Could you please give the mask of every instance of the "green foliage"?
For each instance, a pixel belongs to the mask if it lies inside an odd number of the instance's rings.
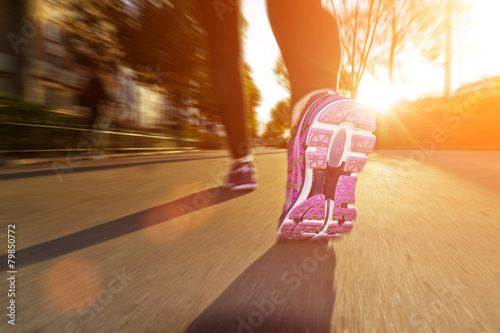
[[[373,61],[373,50],[382,44],[385,36],[382,26],[384,19],[384,9],[387,4],[385,0],[357,0],[353,2],[346,0],[338,1],[330,0],[329,3],[331,8],[334,12],[339,23],[340,37],[343,53],[340,73],[339,88],[342,93],[349,92],[351,98],[355,99],[358,93],[358,89],[362,78],[366,70],[372,69],[375,64]]]
[[[21,99],[17,96],[12,95],[1,92],[0,93],[0,104],[10,103],[21,102]]]
[[[381,149],[419,149],[431,155],[434,149],[498,149],[500,142],[498,134],[500,130],[500,92],[493,84],[471,91],[467,91],[448,98],[432,97],[422,98],[414,102],[402,101],[398,103],[385,113],[377,115],[377,147]]]
[[[185,107],[194,107],[200,109],[201,113],[215,120],[217,111],[212,95],[212,85],[207,65],[208,51],[206,33],[201,27],[197,5],[197,0],[177,0],[163,1],[141,0],[111,0],[107,1],[91,0],[83,2],[70,0],[57,2],[59,7],[66,11],[64,26],[67,36],[66,41],[71,52],[84,64],[91,60],[112,74],[120,64],[133,68],[139,75],[138,80],[145,85],[158,85],[164,88],[171,94],[181,91]]]
[[[245,62],[242,67],[244,84],[247,100],[247,113],[248,127],[251,137],[256,138],[258,134],[258,130],[259,122],[258,123],[256,108],[261,105],[262,97],[261,92],[255,84],[253,79],[251,75],[251,70],[250,66]]]
[[[14,122],[31,123],[53,125],[66,125],[69,123],[77,123],[80,117],[58,112],[43,105],[25,102],[19,98],[11,95],[4,94],[0,94],[0,117],[1,121],[10,122]]]
[[[468,18],[466,14],[470,11],[471,0],[450,0],[445,1],[423,0],[354,0],[327,0],[327,4],[334,12],[338,21],[342,46],[342,64],[340,72],[339,88],[342,93],[349,93],[350,97],[356,98],[359,86],[365,72],[369,72],[375,76],[388,76],[391,83],[397,68],[404,65],[399,56],[405,54],[412,53],[416,56],[421,56],[431,62],[441,61],[444,37],[446,29],[445,21],[448,1],[455,23],[452,28],[455,34],[465,26]],[[459,57],[461,52],[456,52]]]
[[[291,129],[291,102],[289,97],[278,102],[271,111],[271,119],[267,124],[262,138],[265,145],[286,148],[287,142]],[[278,84],[285,90],[291,94],[291,88],[287,70],[282,57],[280,56],[276,61],[274,71]]]
[[[262,137],[265,144],[269,146],[285,147],[290,134],[291,128],[291,114],[290,99],[285,99],[280,101],[279,101],[271,111],[271,119],[266,126],[265,131]]]
[[[278,84],[286,91],[291,94],[291,87],[287,70],[283,59],[280,55],[276,61],[274,69],[274,74],[276,75]]]
[[[43,105],[24,102],[17,97],[0,93],[0,121],[13,124],[0,124],[0,150],[23,150],[56,149],[63,150],[68,148],[75,149],[83,142],[89,142],[88,133],[71,128],[86,126],[86,118],[53,110]],[[129,124],[113,124],[112,127],[115,131],[154,134],[161,136],[173,137],[175,140],[169,139],[118,135],[109,133],[103,134],[103,139],[98,148],[112,148],[116,147],[139,148],[172,148],[186,146],[192,147],[197,145],[200,138],[198,128],[185,124],[178,124],[166,126],[162,128],[146,129]],[[26,124],[47,125],[49,126],[31,126],[19,125],[14,123]],[[217,146],[217,140],[210,138],[213,142],[210,147]],[[55,153],[38,153],[37,156],[51,154]],[[182,140],[191,138],[193,141]],[[35,156],[30,153],[30,157]]]
[[[101,67],[109,71],[113,71],[122,58],[122,50],[118,41],[112,8],[112,1],[88,0],[83,2],[75,0],[67,0],[65,1],[55,1],[53,4],[57,9],[65,11],[64,20],[65,40],[67,46],[72,54],[76,57],[77,61],[85,63],[91,60],[95,62]]]
[[[124,60],[128,63],[133,64],[133,68],[140,73],[143,82],[158,84],[175,95],[180,95],[181,99],[173,97],[175,102],[182,102],[184,107],[193,107],[199,109],[201,114],[212,120],[218,120],[217,107],[212,95],[212,83],[209,71],[208,60],[208,49],[206,32],[202,28],[196,0],[173,0],[169,2],[131,1],[135,9],[139,14],[133,17],[122,7],[115,16],[115,23],[118,28],[118,36],[124,51]]]

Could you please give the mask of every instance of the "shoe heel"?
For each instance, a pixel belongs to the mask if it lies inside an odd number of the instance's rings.
[[[350,232],[353,228],[357,213],[354,205],[355,201],[355,188],[357,181],[357,174],[363,170],[367,162],[366,154],[371,153],[375,145],[375,136],[371,133],[377,128],[372,115],[366,108],[351,100],[345,100],[319,114],[318,119],[319,126],[331,125],[335,134],[330,151],[328,165],[333,168],[341,168],[345,174],[340,175],[335,184],[334,199],[327,202],[329,214],[323,232],[329,236],[334,235],[339,237]],[[338,170],[335,174],[339,174]]]
[[[319,184],[318,189],[300,193],[301,202],[297,202],[284,218],[278,230],[278,240],[301,240],[336,239],[351,231],[353,227],[353,222],[356,218],[356,211],[354,206],[357,177],[356,173],[361,172],[367,161],[366,154],[373,151],[375,143],[375,137],[372,133],[376,128],[375,122],[370,112],[365,108],[356,102],[348,99],[341,99],[324,106],[312,123],[307,133],[305,157],[306,169],[305,173],[311,188]]]

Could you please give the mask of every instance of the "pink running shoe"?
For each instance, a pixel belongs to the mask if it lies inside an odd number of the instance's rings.
[[[313,95],[309,100],[292,132],[288,145],[288,174],[287,193],[283,213],[279,220],[278,240],[310,240],[340,238],[346,233],[351,231],[356,215],[354,204],[357,175],[363,168],[367,161],[366,154],[374,151],[375,137],[372,133],[376,128],[374,118],[367,109],[351,99],[329,90]]]
[[[222,187],[227,188],[233,191],[254,191],[257,187],[257,182],[255,178],[255,167],[252,161],[235,161],[232,165],[229,173],[227,177],[226,182]]]

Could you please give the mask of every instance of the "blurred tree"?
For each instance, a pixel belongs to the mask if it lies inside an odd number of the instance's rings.
[[[445,91],[450,91],[452,54],[456,61],[461,61],[456,57],[466,53],[460,51],[468,48],[463,42],[460,50],[455,48],[454,53],[452,53],[452,41],[466,27],[469,20],[472,3],[471,0],[449,0],[445,1],[423,0],[390,0],[383,4],[382,26],[379,30],[380,37],[375,39],[375,46],[371,56],[371,64],[367,68],[373,75],[377,68],[388,68],[389,82],[393,84],[395,71],[400,65],[404,65],[400,56],[420,52],[420,56],[429,61],[445,68]]]
[[[426,0],[391,0],[388,6],[385,7],[387,18],[385,26],[387,35],[390,36],[389,41],[390,45],[387,66],[388,66],[390,83],[392,84],[394,80],[394,71],[398,64],[398,55],[404,50],[421,50],[425,58],[431,61],[436,61],[443,52],[446,33],[458,30],[465,25],[467,18],[465,14],[470,10],[471,2],[459,0],[440,1]],[[446,22],[449,15],[453,16],[460,20],[461,24],[448,28]],[[446,42],[451,44],[451,37],[448,37]]]
[[[219,116],[212,95],[212,82],[209,74],[207,36],[200,23],[197,0],[171,0],[167,1],[155,0],[91,0],[84,2],[73,0],[50,0],[57,2],[68,11],[66,26],[72,51],[82,57],[90,57],[97,61],[101,67],[114,71],[119,63],[123,63],[138,73],[138,79],[142,85],[157,85],[166,89],[171,95],[176,108],[199,108],[202,117],[213,122],[219,122]],[[258,122],[255,109],[260,105],[261,95],[253,80],[250,67],[246,63],[241,66],[248,99],[248,115],[250,132],[253,136],[257,135]],[[249,25],[242,19],[242,32]]]
[[[243,77],[244,81],[244,87],[247,99],[247,115],[248,127],[250,135],[255,139],[258,135],[258,129],[259,125],[256,108],[261,105],[262,98],[261,93],[257,86],[256,86],[252,77],[251,69],[248,63],[244,62],[242,66]]]
[[[416,47],[426,59],[433,62],[437,60],[444,53],[445,45],[445,35],[448,29],[446,23],[448,10],[454,19],[451,28],[456,35],[466,28],[470,18],[470,13],[472,9],[472,4],[471,0],[451,0],[448,4],[448,1],[441,1],[423,0],[418,2],[416,9],[419,13],[417,22],[419,30],[415,36],[415,40],[407,39],[411,47]]]
[[[76,56],[77,61],[85,62],[90,59],[94,61],[101,67],[109,71],[114,70],[122,57],[122,48],[117,37],[117,31],[111,8],[111,4],[105,1],[95,0],[90,0],[83,2],[72,0],[63,1],[59,0],[49,0],[61,10],[65,12],[64,21],[64,27],[66,35],[66,40],[69,51]]]
[[[143,0],[130,1],[126,6],[121,0],[115,0],[120,6],[115,16],[115,20],[118,27],[118,36],[125,52],[124,59],[134,67],[146,81],[158,79],[151,76],[151,69],[158,69],[166,74],[167,80],[161,83],[181,84],[186,85],[188,80],[185,74],[201,57],[200,42],[203,32],[192,16],[194,9],[191,5],[193,1],[186,1],[158,2]],[[132,8],[135,14],[129,15]]]
[[[358,0],[354,2],[347,0],[329,0],[329,6],[334,12],[339,23],[340,37],[343,50],[342,64],[340,74],[339,89],[344,92],[349,92],[351,98],[355,99],[358,93],[359,85],[364,74],[367,69],[371,70],[376,65],[372,60],[372,50],[375,45],[381,45],[386,37],[383,33],[383,24],[384,12],[388,2],[384,0]]]
[[[463,49],[466,43],[458,43],[459,48],[453,46],[453,40],[465,30],[470,19],[472,4],[471,0],[446,0],[448,1],[432,2],[431,9],[427,11],[427,15],[422,17],[422,23],[425,28],[423,38],[419,39],[427,41],[421,44],[419,48],[424,58],[440,66],[442,65],[444,70],[444,94],[447,98],[451,93],[452,87],[452,63],[460,60],[461,55],[466,53],[467,46]]]
[[[375,53],[375,57],[380,67],[388,68],[389,83],[392,85],[394,81],[394,73],[399,63],[398,58],[402,51],[417,48],[421,45],[422,40],[429,29],[435,29],[435,15],[431,14],[439,10],[439,2],[426,0],[390,0],[384,8],[384,19],[382,28],[382,33],[387,36],[387,39],[383,39],[381,45],[376,45]]]
[[[391,0],[389,5],[386,8],[389,19],[389,29],[390,43],[388,64],[390,85],[392,85],[394,80],[394,75],[395,59],[402,49],[403,45],[403,41],[409,37],[413,37],[418,29],[414,28],[417,20],[421,17],[417,10],[420,7],[417,7],[416,0]],[[421,6],[425,6],[425,3],[421,1]]]
[[[247,120],[247,127],[250,134],[252,138],[257,138],[258,134],[259,121],[258,120],[256,108],[261,105],[262,97],[261,93],[259,89],[255,84],[253,79],[250,65],[244,60],[241,67],[242,72],[245,95],[247,99],[246,103],[247,107],[247,112],[246,116]],[[241,15],[240,18],[240,28],[241,38],[245,39],[249,24],[245,17]]]
[[[277,59],[273,70],[275,75],[277,76],[277,81],[280,86],[286,91],[290,94],[291,92],[291,88],[287,70],[283,59],[281,55],[277,58]]]
[[[470,10],[470,0],[462,0],[437,1],[431,0],[358,0],[354,1],[342,0],[327,0],[326,2],[336,15],[339,24],[343,54],[339,87],[344,93],[349,92],[352,98],[356,98],[359,85],[366,70],[374,74],[379,68],[387,68],[390,83],[394,82],[394,73],[399,63],[399,55],[405,52],[420,51],[426,59],[435,62],[443,55],[446,27],[448,2],[450,2],[452,15],[460,18],[461,26],[455,25],[448,32],[452,30],[456,32],[467,20],[465,13]],[[443,60],[443,64],[451,61]],[[450,51],[447,58],[451,58]]]
[[[183,106],[197,108],[204,117],[213,121],[217,121],[218,117],[211,92],[212,83],[208,74],[206,33],[201,27],[195,0],[152,1],[148,0],[130,0],[126,3],[121,0],[114,0],[116,11],[115,20],[118,27],[120,43],[124,45],[125,59],[138,72],[142,82],[157,84],[172,92],[182,92],[182,98],[173,98],[174,105],[182,100]],[[182,105],[175,105],[176,109]]]
[[[290,134],[291,126],[291,114],[290,99],[285,99],[280,101],[279,101],[271,111],[271,120],[267,124],[263,136],[264,141],[269,145],[285,147],[287,141]]]
[[[291,114],[290,97],[289,97],[278,102],[271,111],[271,120],[266,125],[263,136],[264,141],[269,145],[278,146],[282,146],[286,145],[286,141],[288,138],[291,128]],[[289,93],[291,93],[291,88],[287,70],[281,54],[277,59],[273,70],[278,84]]]

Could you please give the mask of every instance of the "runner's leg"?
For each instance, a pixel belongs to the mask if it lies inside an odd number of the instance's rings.
[[[279,220],[278,239],[282,240],[333,239],[340,238],[352,230],[356,218],[355,201],[355,187],[357,180],[357,173],[361,172],[367,161],[366,154],[373,150],[375,138],[371,133],[376,127],[373,117],[367,109],[350,99],[336,93],[340,63],[341,49],[337,24],[332,14],[322,8],[321,0],[268,0],[268,14],[286,66],[288,70],[292,92],[292,124],[294,124],[289,142],[287,193],[283,212]]]
[[[308,95],[320,90],[329,89],[336,90],[339,73],[341,54],[341,47],[338,27],[334,15],[322,8],[321,0],[268,0],[267,5],[269,19],[276,39],[279,45],[289,76],[292,92],[292,107],[300,101],[304,101],[299,109],[299,113],[305,104]]]
[[[246,106],[243,89],[241,66],[241,48],[239,27],[240,21],[239,1],[222,1],[223,7],[219,7],[217,1],[199,0],[200,9],[208,36],[210,58],[211,74],[214,86],[214,94],[220,110],[223,123],[227,133],[229,144],[233,157],[237,159],[246,157],[250,152],[249,141],[247,135],[245,111]]]

